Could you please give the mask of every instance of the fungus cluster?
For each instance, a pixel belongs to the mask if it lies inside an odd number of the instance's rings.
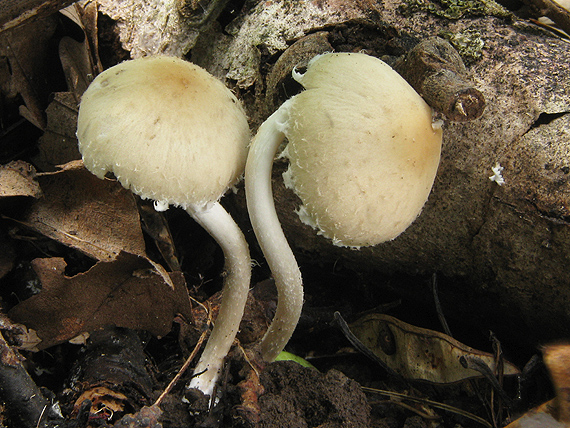
[[[216,240],[224,252],[227,275],[224,281],[222,302],[214,328],[195,370],[197,376],[192,379],[190,387],[198,388],[207,395],[212,395],[224,358],[233,342],[241,320],[250,284],[251,267],[248,247],[241,231],[230,216],[218,202],[225,192],[239,180],[244,171],[250,135],[247,119],[239,101],[223,84],[200,67],[180,59],[160,56],[126,61],[108,69],[96,77],[83,96],[79,111],[77,135],[81,154],[86,168],[101,179],[111,172],[121,184],[142,198],[154,200],[157,210],[164,210],[170,205],[182,207]]]
[[[182,207],[214,237],[224,251],[227,272],[219,315],[190,385],[212,396],[222,363],[232,343],[242,317],[250,280],[250,260],[247,245],[239,228],[218,202],[227,189],[238,181],[245,168],[247,206],[256,236],[273,274],[278,290],[278,304],[275,317],[261,343],[262,358],[273,362],[291,336],[299,319],[303,302],[302,277],[294,256],[282,231],[273,202],[271,183],[272,162],[285,137],[289,142],[283,153],[291,163],[283,178],[303,202],[298,212],[301,219],[337,245],[355,248],[374,245],[393,239],[405,230],[419,214],[430,192],[439,162],[442,136],[441,125],[433,122],[431,109],[404,79],[383,62],[365,54],[322,54],[311,60],[304,75],[294,70],[293,76],[306,90],[287,101],[261,125],[248,151],[249,129],[244,112],[236,98],[223,84],[197,66],[175,58],[155,57],[126,61],[100,74],[84,94],[79,111],[77,135],[85,166],[101,179],[110,172],[127,188],[143,198],[154,199],[156,209],[165,209],[170,205]]]
[[[318,56],[311,60],[305,73],[293,72],[293,77],[306,89],[287,101],[261,125],[250,147],[245,176],[247,204],[253,228],[274,277],[278,291],[278,305],[275,317],[261,343],[262,356],[269,361],[274,360],[292,335],[300,315],[303,299],[301,274],[277,218],[272,195],[271,178],[272,163],[280,145],[286,137],[288,144],[282,154],[289,159],[290,165],[284,176],[285,183],[298,195],[302,203],[298,213],[301,220],[338,245],[356,248],[375,245],[395,238],[415,220],[427,199],[434,181],[439,162],[442,138],[441,124],[432,120],[432,110],[402,77],[381,60],[363,54],[333,53]]]

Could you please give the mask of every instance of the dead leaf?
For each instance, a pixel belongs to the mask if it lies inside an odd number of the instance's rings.
[[[118,183],[110,180],[100,180],[83,168],[81,169],[67,169],[55,174],[42,175],[38,178],[44,197],[37,200],[18,222],[46,236],[78,250],[98,260],[113,260],[121,251],[141,255],[145,255],[145,246],[136,205],[133,195]]]
[[[159,251],[169,268],[175,271],[180,269],[180,265],[169,225],[163,213],[156,211],[153,206],[153,202],[148,200],[140,200],[138,203],[139,212],[144,230],[154,241]]]
[[[410,325],[387,315],[379,314],[370,314],[358,320],[350,325],[351,332],[387,366],[407,379],[423,380],[441,384],[452,383],[475,377],[481,377],[480,372],[464,367],[461,363],[461,358],[472,356],[487,365],[491,371],[495,372],[495,360],[493,355],[469,347],[442,333]],[[520,373],[517,367],[510,363],[505,361],[504,368],[504,375],[515,375]]]
[[[543,352],[543,360],[549,371],[556,394],[557,416],[557,420],[569,427],[570,425],[570,344],[563,343],[553,344],[544,347]]]
[[[82,46],[81,61],[74,63],[80,66],[76,68],[76,71],[83,70],[85,76],[89,76],[85,72],[96,75],[103,71],[103,67],[98,54],[98,41],[99,37],[98,30],[98,3],[95,1],[88,0],[75,3],[61,10],[60,13],[68,18],[76,24],[83,31],[85,38]],[[66,65],[62,58],[63,67],[65,72]],[[80,91],[79,95],[83,94]]]
[[[49,45],[56,29],[57,22],[56,18],[46,18],[3,32],[0,38],[0,57],[7,58],[9,76],[3,88],[4,95],[11,100],[21,96],[24,104],[20,106],[20,113],[38,128],[44,129],[46,124],[44,113],[45,104],[48,97],[51,85],[47,84],[49,80],[54,78],[53,72],[48,66]]]
[[[70,37],[63,37],[59,46],[59,54],[62,65],[68,86],[68,88],[75,96],[77,103],[79,103],[81,96],[85,91],[89,85],[93,77],[93,66],[90,59],[87,41],[78,42]]]
[[[37,346],[41,341],[33,329],[28,329],[25,325],[21,324],[15,323],[4,314],[0,314],[0,330],[2,330],[2,334],[10,345],[16,349],[37,352],[38,350]]]
[[[555,398],[527,412],[521,417],[506,426],[505,428],[566,428],[569,426],[560,422],[556,419],[557,407]]]
[[[165,336],[170,330],[173,319],[178,313],[191,320],[190,302],[182,273],[178,272],[169,274],[175,289],[173,289],[155,272],[153,266],[144,258],[131,254],[121,253],[115,261],[98,263],[87,272],[70,277],[65,276],[66,262],[61,258],[35,259],[32,265],[42,284],[42,292],[18,304],[8,314],[11,319],[34,329],[42,340],[38,348],[43,349],[68,340],[83,332],[89,332],[109,325],[149,331],[156,336]]]
[[[33,159],[34,163],[43,171],[54,171],[56,166],[64,164],[81,158],[77,145],[76,130],[78,107],[78,102],[76,96],[70,92],[60,92],[54,94],[53,99],[46,109],[47,123],[44,134],[40,137],[38,146],[39,152]]]
[[[543,350],[544,357],[544,361],[549,370],[558,394],[556,398],[548,401],[528,411],[517,419],[505,426],[505,428],[567,428],[569,424],[563,422],[568,410],[568,391],[570,391],[570,386],[568,374],[568,359],[570,355],[570,345],[566,344],[546,345]],[[391,390],[388,394],[394,394]]]
[[[23,161],[14,161],[0,167],[0,197],[24,196],[39,197],[41,193],[40,187],[37,181],[35,180],[36,174],[35,168],[29,164]]]

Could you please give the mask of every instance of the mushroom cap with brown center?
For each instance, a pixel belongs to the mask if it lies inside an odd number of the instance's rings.
[[[433,125],[431,109],[405,80],[381,60],[362,54],[322,54],[311,61],[305,74],[296,76],[306,90],[291,99],[285,131],[289,143],[284,153],[291,163],[289,169],[285,174],[286,183],[292,187],[303,203],[299,213],[302,220],[316,228],[337,245],[356,247],[374,245],[395,238],[411,224],[420,212],[429,195],[439,163],[442,140],[441,126]]]
[[[77,137],[86,168],[101,179],[110,171],[124,186],[143,198],[183,207],[206,205],[217,200],[240,179],[245,165],[250,134],[246,116],[237,98],[220,81],[198,66],[183,60],[171,57],[158,56],[126,61],[110,68],[97,76],[83,95],[79,111]]]

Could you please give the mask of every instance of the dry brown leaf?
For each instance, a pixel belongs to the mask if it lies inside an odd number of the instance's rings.
[[[523,416],[507,425],[505,428],[567,428],[567,426],[556,419],[557,407],[556,400],[551,400],[523,414]]]
[[[69,90],[74,94],[78,105],[82,95],[88,87],[93,76],[93,66],[91,62],[86,39],[82,42],[78,42],[70,37],[63,37],[59,46],[59,54]]]
[[[457,382],[470,378],[482,376],[480,372],[464,367],[461,363],[460,358],[474,357],[488,366],[491,372],[495,372],[495,360],[493,355],[474,349],[463,344],[447,335],[436,331],[420,328],[403,322],[387,315],[379,314],[371,314],[363,317],[350,325],[351,332],[387,366],[407,379],[423,380],[441,384]],[[512,375],[519,374],[518,368],[505,360],[504,369],[504,375]]]
[[[53,174],[43,175],[37,178],[45,196],[36,201],[18,222],[46,236],[78,250],[98,260],[113,260],[120,251],[141,255],[145,255],[145,246],[136,205],[133,195],[118,183],[110,180],[100,180],[83,168],[81,169],[69,169]]]
[[[78,107],[77,97],[70,92],[55,93],[53,99],[48,106],[46,110],[47,120],[47,125],[44,133],[40,139],[38,144],[39,152],[33,159],[35,164],[43,171],[54,171],[56,166],[81,158],[77,145],[76,130]]]
[[[22,99],[24,104],[20,106],[20,111],[23,116],[40,129],[44,129],[46,123],[44,113],[45,104],[50,91],[48,82],[52,77],[53,70],[48,69],[49,44],[56,28],[57,22],[55,18],[50,18],[27,23],[26,25],[3,32],[0,38],[0,57],[7,58],[10,73],[3,87],[4,95],[10,99],[14,99],[19,95]]]
[[[42,341],[37,348],[44,349],[70,339],[85,331],[89,332],[109,325],[149,331],[156,336],[164,336],[170,331],[173,319],[177,314],[181,314],[187,319],[191,319],[191,307],[182,272],[169,273],[174,286],[174,290],[155,271],[152,265],[144,258],[131,254],[121,253],[115,261],[98,263],[87,272],[71,277],[65,276],[66,262],[61,258],[36,259],[31,263],[42,284],[42,292],[18,304],[8,314],[11,319],[35,330]]]
[[[169,225],[163,213],[156,211],[153,206],[153,202],[148,200],[140,200],[138,206],[144,231],[154,240],[159,251],[169,268],[174,271],[180,270],[180,264],[178,259],[177,252],[170,229]]]
[[[89,36],[97,26],[92,22],[96,16],[93,12],[93,6],[88,6],[84,9],[76,3],[60,12],[76,24],[85,36],[81,43],[70,37],[66,36],[61,39],[59,45],[59,56],[63,71],[67,82],[68,92],[56,92],[46,110],[47,122],[44,135],[39,139],[39,152],[34,159],[35,164],[43,171],[54,171],[56,165],[61,165],[81,157],[77,147],[76,131],[78,108],[82,94],[86,90],[99,67],[94,62],[100,63],[98,59],[93,60],[89,43],[89,38],[83,20],[89,25]]]
[[[14,161],[0,167],[0,197],[23,196],[29,196],[37,198],[41,195],[41,190],[37,181],[35,180],[36,174],[35,168],[29,164],[23,161]]]
[[[73,2],[73,0],[4,0],[0,2],[0,32],[19,26],[29,20],[36,20],[54,13],[63,7]]]
[[[83,45],[83,49],[88,60],[88,64],[82,61],[77,65],[81,64],[77,71],[81,70],[86,71],[89,69],[89,73],[96,75],[103,71],[103,67],[98,52],[98,3],[95,1],[85,0],[72,4],[59,12],[70,19],[81,28],[85,35],[85,39]],[[80,55],[85,58],[84,54]]]
[[[90,39],[93,38],[97,39],[97,34],[92,31],[96,26],[96,3],[93,2],[84,7],[76,3],[62,10],[61,13],[70,19],[77,25],[84,35],[83,41],[79,42],[70,37],[63,37],[60,42],[59,47],[59,56],[69,89],[75,96],[77,103],[79,103],[81,96],[89,85],[91,80],[100,70],[99,66],[100,62],[98,58],[93,59],[91,50]]]
[[[6,315],[2,313],[0,316],[0,329],[5,337],[13,348],[17,348],[19,350],[23,350],[37,352],[38,350],[37,346],[41,341],[33,329],[28,329],[24,324],[15,323]]]
[[[543,360],[548,369],[556,393],[556,397],[527,412],[522,416],[505,427],[506,428],[561,428],[570,426],[570,408],[569,404],[570,384],[570,344],[566,343],[557,343],[548,345],[543,348]]]
[[[549,371],[556,394],[556,403],[558,408],[557,419],[566,426],[570,426],[570,344],[566,342],[548,345],[543,348],[543,360]]]

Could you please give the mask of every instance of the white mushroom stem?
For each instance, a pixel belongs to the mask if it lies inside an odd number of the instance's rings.
[[[245,172],[245,180],[247,204],[251,222],[258,241],[273,275],[278,293],[278,306],[273,321],[261,342],[261,353],[264,360],[272,362],[283,349],[292,335],[299,319],[303,302],[303,291],[301,274],[297,263],[283,232],[275,209],[271,184],[272,167],[274,158],[279,147],[285,136],[283,131],[287,121],[290,101],[287,101],[261,125],[250,147]]]
[[[213,398],[214,388],[222,368],[224,359],[232,344],[239,328],[248,294],[251,274],[251,263],[247,243],[241,231],[233,219],[219,203],[216,202],[202,208],[191,207],[186,210],[216,241],[222,249],[225,257],[225,267],[226,275],[223,287],[219,313],[214,323],[215,325],[199,361],[194,371],[195,376],[191,381],[188,387],[198,389]]]

